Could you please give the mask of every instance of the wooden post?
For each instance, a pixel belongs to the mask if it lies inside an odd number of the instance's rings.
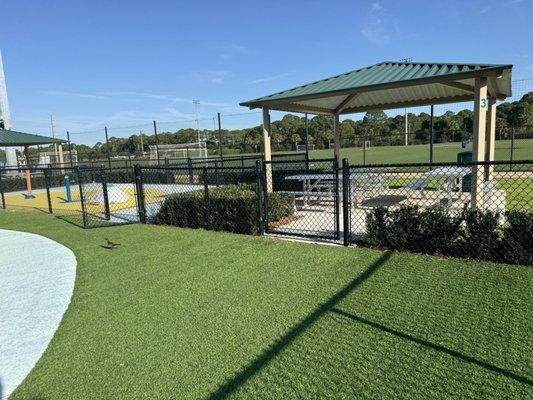
[[[31,177],[30,168],[30,163],[29,150],[28,145],[24,145],[24,153],[26,161],[25,178],[26,176],[26,188],[27,192],[25,196],[27,198],[25,199],[30,199],[34,198],[32,191]]]
[[[263,108],[263,127],[264,161],[266,162],[265,167],[266,180],[267,190],[269,193],[273,191],[272,170],[272,166],[270,163],[272,158],[271,149],[271,132],[270,117],[268,108]]]
[[[488,116],[487,123],[486,136],[485,161],[490,162],[494,161],[495,149],[496,115],[496,99],[491,97],[488,102]],[[487,165],[485,171],[485,181],[491,181],[493,178],[494,165]]]
[[[488,106],[487,91],[487,78],[481,77],[475,79],[474,106],[473,137],[473,162],[479,162],[484,161],[485,155],[486,114]],[[472,166],[471,201],[471,208],[483,209],[483,191],[484,181],[483,166],[477,165]]]
[[[65,171],[63,170],[64,164],[64,157],[62,144],[59,144],[58,147],[58,152],[59,160],[61,171],[62,174]]]
[[[339,115],[335,114],[333,120],[333,124],[334,144],[334,156],[338,158],[339,158],[340,154],[340,130]]]

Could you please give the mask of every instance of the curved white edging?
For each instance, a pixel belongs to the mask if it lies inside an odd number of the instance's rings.
[[[4,230],[0,230],[0,399],[5,399],[22,381],[34,366],[45,350],[53,336],[70,302],[74,286],[76,267],[76,260],[72,251],[64,246],[42,236],[23,232]]]

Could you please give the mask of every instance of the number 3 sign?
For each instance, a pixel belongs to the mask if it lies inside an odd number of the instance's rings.
[[[486,108],[488,103],[487,98],[482,98],[480,102],[480,107],[482,108]]]

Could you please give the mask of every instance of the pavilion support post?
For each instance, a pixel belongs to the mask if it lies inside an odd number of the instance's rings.
[[[488,113],[486,134],[485,161],[490,162],[494,161],[495,149],[496,123],[496,98],[490,97],[488,103]],[[487,165],[485,168],[485,181],[491,181],[493,178],[494,165]]]
[[[64,169],[64,156],[62,144],[59,144],[58,147],[58,154],[61,171],[62,174],[64,172],[63,167]]]
[[[488,104],[487,93],[487,78],[481,77],[475,79],[474,104],[473,139],[473,161],[475,163],[484,161],[485,155],[486,120],[486,113]],[[484,169],[484,165],[473,165],[472,169],[471,200],[471,207],[475,209],[483,209]]]
[[[333,124],[334,144],[334,155],[338,160],[340,156],[340,130],[339,115],[335,113],[333,120]]]
[[[262,108],[263,120],[263,143],[264,153],[266,186],[267,188],[267,193],[271,193],[273,191],[272,170],[272,164],[270,163],[272,159],[271,146],[271,129],[269,109],[267,108]]]
[[[28,145],[24,145],[24,154],[26,162],[25,176],[26,184],[26,196],[25,194],[26,199],[32,199],[36,197],[32,194],[32,186],[30,168],[30,163],[29,150]]]

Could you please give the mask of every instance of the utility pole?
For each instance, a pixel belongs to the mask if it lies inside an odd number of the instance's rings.
[[[405,140],[405,146],[409,145],[408,144],[408,111],[406,107],[405,110],[405,117],[404,115],[405,121],[405,127],[404,134],[405,132],[405,137],[404,142]],[[400,62],[405,63],[411,63],[413,58],[409,57],[408,58],[404,58],[399,60]]]
[[[55,123],[53,115],[50,115],[50,121],[52,138],[55,138]],[[59,156],[58,153],[58,148],[57,144],[54,144],[54,153],[55,161],[57,164]]]
[[[408,111],[406,107],[405,109],[405,146],[408,146],[408,132],[409,128],[408,123]]]
[[[195,108],[196,122],[197,137],[199,146],[200,146],[200,140],[199,127],[198,110],[198,106],[200,103],[200,101],[198,100],[193,100],[194,108]]]
[[[143,133],[141,129],[140,134],[140,147],[141,157],[145,156],[144,155],[143,138]]]
[[[221,117],[220,112],[217,113],[218,121],[218,135],[220,157],[222,160],[223,156],[222,137],[221,126]]]

